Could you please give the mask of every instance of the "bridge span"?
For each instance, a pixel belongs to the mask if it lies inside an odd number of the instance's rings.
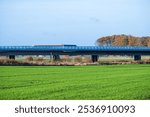
[[[71,56],[78,55],[91,55],[91,58],[93,62],[94,62],[98,61],[98,57],[102,55],[125,55],[134,56],[134,60],[141,60],[141,56],[144,55],[150,55],[150,47],[133,47],[125,46],[127,47],[109,46],[85,46],[67,45],[37,45],[33,46],[0,46],[0,56],[7,56],[11,59],[15,59],[15,56],[22,55],[22,56],[29,55],[48,55],[53,56],[53,59],[56,60],[58,59],[60,55],[67,55]]]

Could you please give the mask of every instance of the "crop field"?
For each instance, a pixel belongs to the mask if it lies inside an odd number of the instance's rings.
[[[21,99],[25,100],[32,99],[30,100],[38,99],[42,100],[42,99],[46,100],[50,99],[55,100],[78,100],[85,99],[89,100],[90,99],[97,100],[106,99],[104,100],[111,99],[137,99],[144,100],[142,99],[150,100],[150,65],[104,65],[102,66],[0,66],[0,99],[5,100],[14,99],[12,100]]]

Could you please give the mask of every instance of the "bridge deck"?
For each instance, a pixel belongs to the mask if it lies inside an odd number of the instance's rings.
[[[76,55],[92,55],[92,61],[95,62],[98,60],[98,56],[101,55],[132,55],[134,56],[134,60],[141,60],[141,55],[150,55],[150,47],[131,47],[127,46],[125,47],[103,46],[69,46],[71,45],[67,46],[49,46],[45,45],[47,46],[0,46],[0,56],[9,56],[10,59],[15,59],[15,56],[18,55],[51,55],[55,57],[53,58],[59,58],[55,56],[64,55],[71,55],[69,56]]]
[[[150,47],[128,47],[130,46],[122,47],[106,46],[0,46],[0,50],[1,52],[4,51],[150,51]]]

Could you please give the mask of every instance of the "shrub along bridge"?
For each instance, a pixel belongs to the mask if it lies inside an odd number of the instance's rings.
[[[10,60],[11,59],[15,59],[15,56],[22,55],[22,56],[29,55],[49,55],[54,58],[52,59],[54,60],[58,60],[60,55],[67,55],[71,56],[78,55],[90,55],[93,62],[97,62],[99,57],[99,56],[104,55],[126,55],[133,56],[135,61],[140,60],[142,55],[150,55],[150,47],[124,47],[106,46],[85,46],[67,45],[36,45],[34,46],[0,46],[0,56],[8,56]]]

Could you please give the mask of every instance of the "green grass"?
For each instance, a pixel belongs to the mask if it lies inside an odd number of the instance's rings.
[[[113,65],[109,66],[53,66],[0,66],[0,100],[7,99],[95,99],[93,100],[100,99],[150,99],[150,65]]]

